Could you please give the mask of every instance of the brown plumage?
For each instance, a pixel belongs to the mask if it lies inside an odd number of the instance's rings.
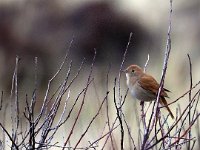
[[[131,93],[134,98],[144,101],[152,101],[156,100],[156,97],[159,89],[159,85],[158,83],[152,76],[145,73],[143,71],[139,66],[135,65],[130,65],[125,71],[127,80],[127,84]],[[165,93],[170,91],[164,88],[163,88],[160,94],[160,98],[159,103],[162,105],[166,105],[166,108],[170,114],[171,117],[174,118],[173,114],[170,109],[167,105],[167,101],[166,101],[165,97],[168,97],[167,93]]]

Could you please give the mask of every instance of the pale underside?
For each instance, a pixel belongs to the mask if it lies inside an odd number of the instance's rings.
[[[138,82],[137,81],[134,85],[130,86],[129,87],[130,92],[133,97],[139,100],[144,101],[152,101],[156,99],[156,95],[144,89],[139,85],[138,86]]]
[[[142,101],[152,101],[156,99],[156,95],[153,93],[144,89],[145,88],[142,88],[138,82],[138,79],[133,77],[134,78],[130,78],[131,77],[127,74],[126,73],[127,81],[127,85],[129,88],[129,90],[130,92],[133,97],[134,98],[135,98]],[[131,83],[130,81],[132,79]]]

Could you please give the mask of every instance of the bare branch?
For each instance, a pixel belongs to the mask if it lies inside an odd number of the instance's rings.
[[[147,60],[144,66],[144,71],[145,73],[149,62],[149,53],[147,56]]]
[[[106,96],[102,102],[97,112],[88,125],[84,133],[83,133],[75,146],[75,150],[76,149],[82,139],[85,135],[89,129],[91,125],[96,118],[99,114],[102,107],[105,101],[106,100],[109,93],[108,91],[106,94]]]
[[[87,92],[87,88],[88,89],[91,78],[92,72],[93,72],[93,68],[96,56],[96,49],[95,52],[92,63],[90,68],[90,72],[88,78],[86,86],[86,90],[84,91],[84,95],[82,101],[81,106],[78,112],[78,114],[76,118],[72,128],[69,135],[68,136],[64,144],[64,147],[66,146],[69,141],[70,138],[73,133],[73,131],[77,122],[83,107],[85,101],[85,97]],[[63,149],[64,150],[64,148]]]
[[[190,76],[190,89],[191,89],[193,85],[192,76],[192,65],[189,53],[188,56],[187,54],[189,62],[189,66],[190,70],[189,68]],[[189,116],[188,119],[190,125],[191,122],[191,106],[189,106],[189,111],[188,109]],[[189,95],[189,103],[191,101],[192,91],[193,90],[190,90]],[[188,149],[190,149],[191,145],[191,143],[189,139],[188,145]],[[191,136],[191,130],[189,130],[189,136],[188,134],[190,140]]]

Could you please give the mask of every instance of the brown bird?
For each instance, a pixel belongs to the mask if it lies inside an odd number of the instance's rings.
[[[159,85],[158,83],[152,76],[147,74],[143,72],[142,68],[136,65],[131,65],[124,71],[126,74],[127,87],[128,86],[132,96],[137,99],[143,101],[148,101],[148,102],[156,100],[157,94],[159,89]],[[167,93],[165,93],[170,91],[164,88],[163,88],[160,94],[160,97],[159,102],[161,105],[165,105],[172,119],[174,116],[170,109],[167,105],[167,101],[166,101],[165,97],[168,97]]]

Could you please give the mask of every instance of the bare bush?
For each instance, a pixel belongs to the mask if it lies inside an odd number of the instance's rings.
[[[0,111],[2,112],[4,119],[0,121],[0,126],[3,132],[3,136],[0,143],[1,148],[4,150],[7,144],[11,149],[53,149],[57,148],[62,150],[67,149],[105,149],[108,147],[111,149],[123,149],[127,148],[136,150],[137,149],[147,150],[150,149],[169,149],[173,148],[178,149],[185,147],[189,149],[193,149],[197,139],[191,134],[191,131],[200,114],[198,112],[197,108],[200,96],[200,90],[199,86],[200,82],[193,84],[192,75],[192,64],[189,53],[188,56],[190,69],[189,73],[190,79],[190,88],[175,100],[167,105],[174,105],[188,94],[188,101],[184,108],[177,105],[175,120],[170,120],[168,116],[161,115],[160,109],[166,106],[159,106],[158,103],[160,93],[164,85],[165,77],[167,69],[169,56],[171,51],[171,35],[172,1],[170,1],[170,10],[169,25],[162,73],[159,90],[156,101],[148,105],[143,103],[141,106],[141,116],[135,113],[139,130],[137,135],[135,128],[129,123],[123,110],[127,97],[128,89],[124,90],[121,85],[121,70],[123,69],[130,42],[131,44],[132,32],[131,34],[120,65],[118,77],[114,79],[110,79],[110,72],[111,66],[109,66],[106,75],[106,87],[104,90],[104,94],[102,100],[98,96],[89,98],[94,99],[99,99],[100,103],[98,107],[92,115],[92,117],[89,122],[85,121],[86,126],[81,133],[76,131],[76,127],[79,121],[84,119],[82,115],[83,109],[88,107],[85,104],[89,94],[88,91],[94,81],[93,73],[94,69],[96,54],[96,50],[94,50],[94,56],[89,71],[87,70],[88,75],[84,86],[81,86],[82,90],[77,94],[75,99],[72,98],[71,92],[75,83],[79,77],[81,78],[81,71],[84,70],[85,59],[84,58],[75,74],[72,76],[73,62],[69,60],[69,54],[73,40],[71,42],[64,58],[59,68],[49,81],[47,87],[39,113],[36,112],[38,86],[37,81],[37,75],[38,61],[35,57],[35,87],[30,99],[27,94],[24,101],[25,105],[22,112],[20,109],[20,105],[18,88],[18,77],[19,57],[16,57],[16,63],[12,81],[12,85],[9,103],[6,103],[2,91],[0,102]],[[93,134],[90,128],[99,116],[104,119],[102,132],[98,137],[91,140],[84,139],[87,133]],[[69,125],[71,122],[72,126],[68,126],[69,130],[63,138],[63,142],[59,141],[60,139],[55,142],[55,135],[61,130],[64,125]],[[52,85],[64,69],[66,63],[68,66],[63,80],[61,80],[56,89],[52,90]],[[10,104],[11,112],[11,129],[5,125],[5,114],[8,104]],[[115,106],[115,114],[114,119],[110,116],[109,95],[113,98],[112,104]],[[71,146],[71,142],[75,134],[79,139]],[[72,122],[70,119],[73,112],[76,115]],[[82,146],[81,141],[88,141],[87,145]],[[149,54],[144,69],[146,70],[149,60]],[[69,106],[69,101],[73,99],[73,104]],[[22,123],[25,118],[26,122],[26,127]],[[112,89],[109,89],[109,85],[112,81]],[[120,137],[117,136],[116,132],[120,132]],[[197,129],[197,135],[200,135],[198,127]],[[193,92],[195,88],[197,92]],[[81,106],[77,106],[79,102]],[[147,113],[151,113],[148,117]],[[120,141],[120,145],[116,144]],[[98,88],[94,90],[98,91]]]

